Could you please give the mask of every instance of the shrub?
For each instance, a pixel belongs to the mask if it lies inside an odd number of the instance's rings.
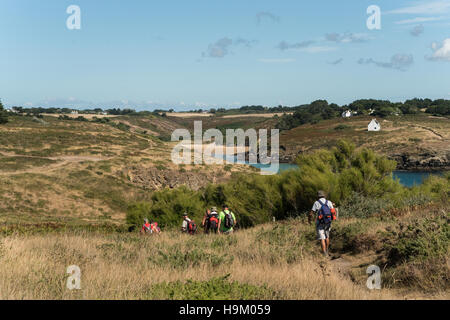
[[[162,227],[182,225],[181,224],[183,212],[188,212],[190,218],[195,220],[198,226],[203,217],[204,211],[206,207],[204,202],[202,200],[200,193],[189,189],[185,185],[174,189],[165,189],[154,193],[152,197],[152,204],[150,208],[150,214]]]
[[[4,111],[3,105],[0,100],[0,124],[3,124],[8,122],[8,117],[6,111]]]
[[[226,254],[219,254],[206,252],[200,249],[196,248],[189,250],[181,250],[181,248],[177,246],[173,246],[163,250],[159,250],[150,256],[149,260],[156,265],[160,267],[179,269],[184,270],[192,267],[196,267],[205,264],[210,267],[217,267],[221,265],[228,265],[233,261],[233,257]]]
[[[236,281],[230,282],[228,274],[226,277],[213,278],[207,281],[195,281],[189,280],[184,283],[180,281],[156,284],[149,289],[148,295],[150,299],[173,300],[257,300],[278,299],[282,298],[277,292],[265,286],[258,286],[247,284],[242,284]]]
[[[448,265],[448,258],[450,242],[450,215],[442,211],[442,214],[428,218],[417,220],[408,225],[400,225],[399,230],[390,232],[386,241],[385,248],[387,252],[386,263],[388,267],[385,277],[388,283],[399,284],[403,286],[411,286],[418,287],[424,290],[430,290],[434,291],[448,288],[450,284],[450,269]]]
[[[150,203],[141,202],[140,203],[136,203],[129,206],[127,210],[126,219],[127,224],[131,227],[140,227],[143,223],[144,218],[146,218],[150,219],[149,215],[150,211]]]
[[[348,125],[341,124],[337,126],[333,129],[336,130],[344,130],[352,128]]]

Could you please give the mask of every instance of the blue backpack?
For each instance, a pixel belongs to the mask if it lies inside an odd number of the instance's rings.
[[[326,199],[324,204],[319,200],[320,205],[321,203],[321,208],[319,209],[318,214],[319,223],[322,224],[327,225],[332,223],[333,217],[330,209],[327,204],[328,202]]]

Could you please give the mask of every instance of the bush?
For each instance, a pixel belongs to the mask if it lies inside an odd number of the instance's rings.
[[[142,226],[144,218],[149,218],[147,219],[151,220],[149,216],[150,210],[150,204],[148,203],[142,202],[140,203],[136,203],[129,206],[127,210],[126,219],[127,224],[131,227],[138,228]]]
[[[8,116],[6,111],[4,111],[3,105],[0,100],[0,124],[3,124],[8,122]]]
[[[399,225],[400,230],[392,231],[388,236],[385,246],[387,253],[386,263],[388,267],[385,277],[388,283],[397,284],[397,285],[418,287],[424,290],[443,290],[448,289],[450,282],[450,269],[448,265],[448,258],[450,242],[450,215],[442,211],[442,214],[428,218],[417,220],[408,225]]]
[[[200,193],[189,189],[185,185],[174,189],[165,189],[154,193],[152,197],[152,204],[150,210],[150,216],[158,222],[163,227],[181,226],[182,218],[182,213],[187,212],[190,218],[196,221],[197,225],[199,226],[203,216],[206,206],[201,197]]]
[[[348,125],[341,124],[337,126],[333,129],[336,130],[344,130],[352,128]]]
[[[145,210],[150,210],[150,216],[164,226],[178,226],[181,222],[181,214],[186,211],[199,224],[206,208],[213,206],[220,207],[225,202],[236,215],[238,226],[247,227],[272,221],[274,217],[278,220],[294,217],[309,211],[317,197],[317,190],[323,190],[328,193],[328,198],[342,208],[341,215],[346,216],[367,217],[381,211],[429,203],[434,200],[443,200],[450,196],[450,173],[440,177],[431,177],[420,186],[409,189],[404,187],[396,180],[392,179],[392,171],[396,168],[396,163],[367,149],[356,150],[354,145],[341,140],[332,150],[321,150],[314,153],[298,157],[299,170],[288,170],[279,175],[263,176],[256,174],[234,174],[231,180],[222,184],[211,184],[199,191],[193,191],[184,186],[160,191],[153,193],[152,202]]]
[[[207,281],[195,281],[189,280],[184,283],[180,281],[156,284],[149,289],[148,295],[150,299],[173,300],[256,300],[279,299],[281,298],[279,294],[265,286],[256,286],[248,284],[242,284],[235,281],[231,283],[228,279],[229,275],[223,277],[213,278]]]
[[[200,249],[196,248],[189,250],[182,250],[178,246],[174,246],[167,249],[159,250],[148,259],[157,266],[165,268],[171,268],[184,270],[204,264],[210,267],[217,267],[221,265],[228,265],[233,261],[233,257],[226,254],[219,254],[206,252]]]

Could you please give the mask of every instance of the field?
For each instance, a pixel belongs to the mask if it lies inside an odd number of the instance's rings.
[[[170,159],[170,152],[175,143],[170,141],[170,132],[176,128],[192,129],[193,121],[201,118],[168,117],[152,115],[120,116],[101,121],[62,120],[47,115],[41,119],[25,116],[12,116],[7,124],[0,127],[0,299],[449,299],[449,230],[448,201],[433,201],[425,197],[400,209],[384,209],[380,199],[373,199],[371,206],[380,210],[370,217],[343,216],[333,227],[331,252],[333,258],[328,260],[321,255],[314,231],[303,215],[239,230],[229,237],[200,234],[194,237],[181,234],[173,228],[165,228],[160,236],[140,236],[136,230],[129,233],[126,215],[131,204],[150,203],[159,190],[174,190],[185,185],[190,191],[232,180],[236,174],[255,172],[251,167],[236,165],[174,165]],[[426,152],[433,153],[436,159],[448,154],[449,120],[422,115],[417,117],[389,118],[382,122],[383,131],[371,134],[365,131],[367,118],[341,119],[302,126],[282,133],[280,141],[287,154],[293,150],[309,151],[335,145],[340,138],[346,138],[361,146],[366,146],[386,155],[409,152],[426,158]],[[204,128],[271,128],[274,118],[241,116],[235,118],[213,117],[204,122]],[[80,266],[82,274],[82,290],[66,290],[67,268],[70,264]],[[368,290],[366,268],[374,263],[382,269],[382,290]],[[246,193],[244,187],[249,181],[242,178],[233,186]]]
[[[0,219],[0,223],[15,224],[21,223],[31,224],[54,223],[58,225],[71,224],[92,224],[97,225],[123,223],[128,203],[150,199],[152,190],[185,184],[194,188],[198,188],[211,181],[225,181],[233,172],[251,170],[241,165],[225,170],[225,165],[209,166],[177,166],[170,161],[170,151],[173,144],[160,140],[157,136],[164,136],[170,128],[176,128],[177,124],[162,118],[142,117],[119,117],[107,124],[69,120],[62,120],[52,117],[44,117],[45,124],[30,117],[12,116],[9,123],[0,127]]]
[[[164,232],[159,236],[141,236],[127,233],[75,232],[48,232],[33,234],[16,234],[0,237],[0,299],[226,299],[435,299],[449,299],[449,269],[436,267],[427,271],[432,266],[425,260],[426,268],[418,269],[421,259],[395,263],[390,245],[398,237],[396,233],[402,227],[420,225],[433,216],[449,217],[440,206],[432,206],[396,214],[388,220],[379,217],[370,219],[364,224],[359,220],[345,218],[335,223],[331,248],[333,259],[329,260],[322,257],[315,239],[314,228],[301,218],[263,225],[245,230],[241,230],[230,236],[210,235],[189,236],[175,231]],[[382,290],[369,290],[366,286],[367,277],[366,270],[370,264],[379,265],[382,270]],[[81,290],[68,290],[66,268],[71,265],[77,265],[81,270]],[[430,255],[437,253],[438,248],[428,247]]]
[[[317,124],[307,124],[287,131],[283,131],[280,136],[281,156],[285,161],[290,162],[294,160],[298,154],[321,148],[331,148],[340,139],[348,139],[360,147],[367,147],[379,153],[398,161],[400,165],[399,169],[438,170],[448,170],[450,159],[450,121],[444,117],[435,117],[422,114],[397,117],[389,117],[380,121],[382,129],[380,132],[367,132],[367,126],[372,118],[362,116],[345,119],[341,118],[337,119],[322,121]]]

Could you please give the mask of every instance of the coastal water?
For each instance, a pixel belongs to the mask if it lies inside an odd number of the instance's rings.
[[[432,174],[436,174],[437,175],[442,174],[438,172],[434,173],[418,171],[411,172],[407,171],[393,171],[393,177],[399,180],[401,184],[407,187],[411,187],[415,185],[419,185],[423,183],[423,181],[427,178]],[[296,164],[279,163],[279,170],[275,173],[280,173],[284,171],[299,168]],[[265,171],[271,172],[275,172],[276,168],[271,168],[271,166],[258,163],[259,164],[254,164],[244,163]],[[226,159],[232,162],[236,162],[236,158]]]

